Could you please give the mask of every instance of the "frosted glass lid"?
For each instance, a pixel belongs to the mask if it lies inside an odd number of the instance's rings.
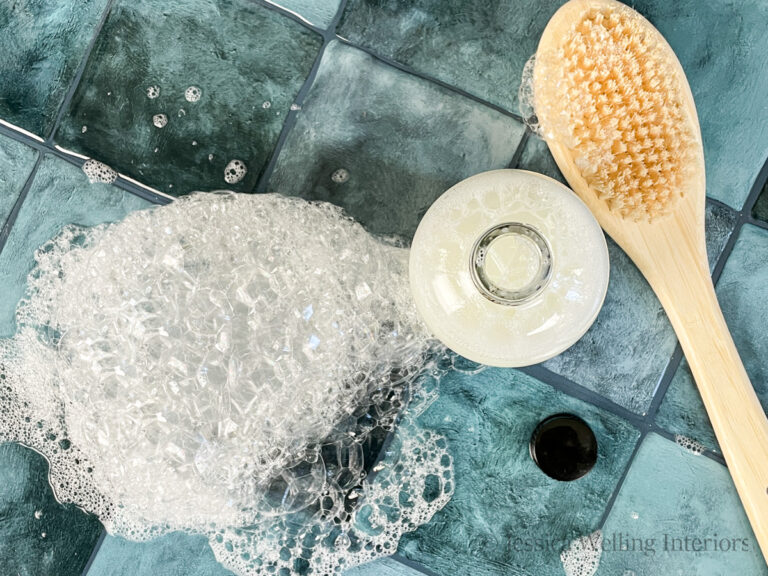
[[[609,274],[609,258],[604,235],[586,205],[566,186],[546,176],[521,170],[497,170],[476,175],[461,182],[444,193],[430,208],[422,220],[415,235],[410,256],[410,283],[416,307],[433,334],[454,351],[472,360],[490,365],[512,367],[538,363],[559,354],[578,340],[595,320],[605,298]]]

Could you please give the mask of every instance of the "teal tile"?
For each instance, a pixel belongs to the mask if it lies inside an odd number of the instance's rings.
[[[768,410],[768,334],[764,328],[768,323],[768,309],[762,304],[768,295],[768,230],[746,224],[742,229],[717,285],[717,294],[724,315],[751,381],[764,407]],[[658,424],[670,432],[682,434],[695,439],[711,449],[718,449],[716,441],[703,405],[687,365],[683,364],[678,370],[660,408],[657,418]]]
[[[768,21],[768,4],[761,0],[701,2],[697,0],[639,0],[632,5],[648,18],[667,39],[681,61],[691,86],[699,116],[705,148],[708,195],[740,210],[768,155],[768,110],[764,103],[764,96],[768,89],[768,68],[764,65],[768,50],[768,36],[765,32]]]
[[[710,450],[720,453],[720,449],[700,395],[686,360],[683,359],[674,376],[660,406],[655,418],[656,424],[664,430],[690,438]]]
[[[71,504],[63,505],[56,501],[48,482],[48,464],[42,456],[28,448],[12,443],[0,444],[0,574],[11,576],[80,576],[102,531],[101,525],[95,516],[89,515]]]
[[[343,572],[343,576],[423,576],[423,573],[407,565],[392,558],[386,557],[356,567]]]
[[[4,136],[0,136],[0,230],[4,225],[14,206],[39,154],[33,149]]]
[[[674,443],[651,433],[643,442],[603,529],[602,556],[597,576],[665,574],[670,575],[723,576],[735,574],[754,576],[767,575],[768,571],[727,470],[724,466],[706,457],[690,453]]]
[[[35,251],[67,224],[90,226],[109,221],[119,220],[131,211],[149,206],[148,202],[110,185],[98,184],[91,185],[83,172],[75,166],[53,156],[46,156],[42,161],[38,171],[0,256],[0,323],[0,337],[7,337],[15,332],[14,310],[25,289],[27,275],[33,268]]]
[[[644,278],[624,252],[609,237],[608,244],[611,265],[609,286],[604,305],[592,327],[576,344],[562,354],[544,363],[546,368],[599,393],[616,403],[637,413],[645,413],[650,403],[655,389],[675,349],[676,336],[660,303]]]
[[[269,2],[290,11],[299,16],[308,22],[323,29],[327,28],[332,22],[334,17],[338,11],[342,0],[267,0]]]
[[[271,155],[284,122],[297,93],[307,77],[321,45],[320,36],[287,17],[250,0],[170,0],[160,3],[150,0],[117,0],[99,37],[56,141],[63,146],[104,162],[120,172],[169,194],[180,195],[197,190],[228,189],[250,192]],[[232,160],[244,162],[248,171],[238,183],[225,181],[225,170]],[[188,93],[188,88],[197,88],[200,92]]]
[[[694,94],[703,132],[707,165],[708,194],[739,210],[768,154],[768,111],[763,104],[763,96],[768,89],[768,70],[764,65],[768,42],[765,30],[768,19],[768,5],[761,0],[701,2],[697,0],[639,0],[631,5],[651,20],[668,39],[684,67]],[[340,34],[351,41],[517,113],[517,91],[524,63],[535,52],[541,32],[562,1],[495,0],[471,4],[461,0],[350,0],[342,19]]]
[[[752,214],[754,218],[768,223],[768,182],[767,182],[760,194],[753,208]]]
[[[456,182],[481,171],[507,167],[524,132],[521,124],[503,114],[382,63],[362,51],[334,40],[326,49],[316,79],[282,151],[270,183],[271,191],[338,204],[372,232],[412,237],[421,217],[435,199]]]
[[[445,435],[454,463],[455,492],[450,502],[427,524],[404,536],[398,552],[439,574],[469,574],[480,576],[517,574],[538,576],[562,574],[558,550],[535,550],[536,540],[561,541],[596,529],[606,504],[625,468],[640,433],[623,420],[564,394],[518,371],[491,368],[471,376],[455,371],[447,374],[440,384],[440,396],[420,418],[420,425]],[[539,470],[529,454],[529,442],[536,425],[546,417],[560,412],[570,412],[583,418],[592,428],[598,441],[598,461],[586,476],[572,482],[560,482],[552,479]]]
[[[180,532],[175,532],[147,542],[131,542],[119,537],[107,536],[100,547],[88,572],[88,576],[234,576],[232,572],[222,567],[215,558],[205,536],[195,536]]]
[[[595,323],[582,339],[567,351],[544,364],[548,369],[586,387],[635,412],[644,413],[650,404],[653,393],[675,348],[676,338],[661,305],[650,287],[632,262],[609,237],[608,244],[611,261],[611,271],[608,291],[604,305]],[[736,223],[737,213],[724,206],[710,201],[706,210],[707,244],[712,269]],[[564,181],[545,143],[537,137],[530,137],[527,142],[518,164],[518,168],[541,172],[559,180]]]
[[[74,78],[107,4],[108,0],[82,0],[66,2],[55,0],[20,0],[0,2],[0,30],[3,36],[0,45],[0,111],[0,118],[44,137],[51,131],[58,111]]]
[[[517,92],[524,65],[537,48],[539,37],[550,18],[561,4],[563,0],[491,0],[469,3],[464,0],[349,0],[340,23],[339,34],[353,42],[461,89],[518,114]]]

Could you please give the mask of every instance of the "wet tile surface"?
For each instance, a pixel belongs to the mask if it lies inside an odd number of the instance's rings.
[[[635,460],[603,529],[603,552],[597,576],[610,576],[626,574],[695,574],[699,576],[722,576],[727,574],[766,575],[768,571],[726,468],[704,456],[698,456],[686,452],[678,445],[652,433],[644,441]]]
[[[34,252],[67,224],[91,226],[104,222],[119,220],[131,211],[149,206],[147,202],[110,185],[98,184],[91,185],[83,172],[73,165],[52,156],[46,156],[42,162],[0,256],[0,317],[0,337],[10,337],[15,331],[15,308],[25,289],[27,276],[34,264]]]
[[[44,458],[32,450],[13,443],[0,443],[0,574],[12,576],[80,576],[102,531],[101,525],[95,517],[85,513],[72,505],[61,505],[55,500],[48,481],[48,466]]]
[[[391,558],[384,558],[344,571],[343,576],[421,576],[423,573],[402,563]]]
[[[52,128],[59,108],[82,60],[109,0],[83,0],[75,2],[63,2],[56,0],[8,0],[0,3],[0,29],[2,33],[0,50],[0,118],[41,136],[47,136]]]
[[[57,139],[60,145],[105,162],[118,171],[166,193],[177,195],[197,190],[227,189],[251,191],[272,153],[290,106],[309,72],[321,45],[320,37],[289,18],[249,0],[171,0],[162,4],[149,0],[117,0],[96,45]],[[226,182],[225,169],[231,160],[241,160],[247,167],[247,174],[237,183]],[[189,94],[190,87],[200,90]]]
[[[725,0],[704,3],[693,0],[670,2],[663,0],[639,0],[632,5],[650,20],[668,40],[682,64],[688,78],[695,100],[703,135],[706,161],[708,195],[740,210],[757,176],[768,156],[768,111],[761,96],[768,90],[768,70],[764,64],[768,46],[768,36],[765,31],[768,20],[768,4],[759,0],[748,0],[736,3]]]
[[[595,323],[583,338],[567,351],[544,364],[547,368],[601,394],[620,405],[639,413],[644,413],[651,401],[653,393],[675,348],[676,338],[661,305],[648,284],[631,261],[609,237],[608,242],[611,264],[609,287],[605,303]],[[711,269],[721,253],[737,219],[736,212],[715,203],[708,203],[706,214],[707,240]],[[562,177],[544,142],[532,135],[527,142],[517,168],[540,172],[562,181]]]
[[[755,204],[753,208],[753,217],[764,222],[768,222],[768,183],[766,183]]]
[[[768,334],[764,328],[768,323],[768,309],[759,303],[764,302],[768,285],[768,230],[746,224],[742,229],[717,285],[717,292],[722,310],[750,379],[765,408],[768,408]],[[662,403],[657,420],[659,425],[670,431],[690,436],[710,448],[716,448],[715,437],[687,366],[682,366],[678,371]]]
[[[232,572],[222,567],[215,558],[206,538],[201,536],[192,536],[177,532],[144,543],[132,542],[108,535],[102,544],[88,572],[88,576],[232,576]]]
[[[441,382],[440,397],[420,418],[422,424],[446,436],[454,460],[455,490],[453,498],[430,522],[402,539],[398,552],[440,574],[500,575],[505,574],[561,574],[559,551],[534,551],[535,540],[563,541],[596,529],[603,510],[632,452],[639,433],[619,418],[556,391],[547,385],[514,370],[488,369],[478,374],[451,373]],[[587,475],[572,482],[560,482],[547,477],[534,463],[529,452],[529,442],[536,425],[547,416],[568,411],[584,419],[592,427],[598,442],[598,462]]]
[[[696,101],[704,137],[709,194],[739,210],[768,154],[768,112],[763,105],[761,96],[768,88],[768,73],[763,64],[768,48],[768,37],[764,32],[768,17],[768,7],[760,0],[733,3],[723,0],[707,3],[690,0],[671,3],[664,0],[641,0],[631,4],[660,29],[675,50],[688,76]],[[563,2],[556,0],[533,2],[521,0],[495,0],[478,4],[468,4],[460,0],[350,0],[343,16],[339,33],[354,42],[514,112],[518,109],[517,92],[524,63],[535,52],[539,37],[550,17]]]
[[[31,148],[8,138],[0,136],[0,230],[4,226],[18,198],[38,156],[37,152]]]
[[[266,0],[269,2],[292,12],[314,25],[324,29],[330,25],[340,6],[341,0]]]
[[[339,204],[371,232],[411,237],[424,213],[435,199],[456,182],[481,171],[506,167],[511,160],[524,131],[521,124],[498,112],[383,64],[365,53],[336,41],[327,47],[314,84],[280,155],[270,185],[271,191]]]
[[[349,0],[340,24],[339,32],[341,36],[424,73],[464,90],[485,100],[517,113],[517,93],[524,64],[535,51],[539,37],[549,19],[561,4],[560,0],[531,1],[525,0],[493,0],[477,3],[468,3],[462,0]]]

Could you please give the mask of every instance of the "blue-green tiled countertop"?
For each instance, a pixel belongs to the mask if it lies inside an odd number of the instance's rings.
[[[0,225],[0,337],[15,332],[13,312],[33,262],[33,251],[67,223],[93,225],[190,191],[224,189],[223,168],[234,157],[246,162],[249,174],[233,188],[246,192],[274,191],[337,203],[372,232],[409,237],[432,201],[455,182],[479,171],[510,166],[561,177],[544,144],[527,133],[517,113],[517,83],[524,64],[560,0],[491,0],[475,5],[462,0],[92,0],[11,0],[0,4]],[[723,463],[696,389],[664,312],[645,281],[619,248],[609,242],[613,270],[606,304],[590,332],[564,355],[523,371],[491,369],[475,374],[456,371],[446,376],[439,401],[422,416],[422,425],[437,429],[449,439],[456,466],[456,495],[431,522],[402,539],[397,556],[349,571],[352,576],[411,576],[419,574],[562,575],[558,551],[538,548],[537,542],[565,542],[602,528],[605,550],[598,574],[768,575]],[[768,406],[768,202],[768,108],[765,97],[768,92],[768,3],[762,1],[639,0],[633,4],[667,36],[686,70],[696,101],[704,134],[708,184],[707,235],[710,264],[723,310],[758,394]],[[0,445],[0,574],[51,575],[225,576],[204,539],[174,533],[147,544],[106,536],[96,519],[71,506],[57,504],[48,486],[44,458],[18,445]],[[600,444],[599,462],[589,475],[570,484],[553,481],[537,469],[526,451],[534,425],[551,413],[573,411],[591,424]],[[716,533],[740,544],[727,552],[668,552],[664,538],[711,537]],[[110,165],[122,174],[114,185],[89,184],[79,167],[87,155]],[[705,453],[697,456],[674,442],[683,435],[700,443]],[[199,86],[204,97],[193,103],[184,99],[187,86]],[[155,128],[151,117],[161,113],[169,117],[166,128]],[[148,86],[160,86],[158,98],[147,98]],[[644,539],[627,550],[621,539]]]

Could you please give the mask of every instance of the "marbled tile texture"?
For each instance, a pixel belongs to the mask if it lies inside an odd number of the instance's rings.
[[[289,18],[249,0],[171,0],[161,3],[150,0],[118,0],[110,13],[57,138],[59,144],[106,163],[118,171],[170,195],[181,195],[197,190],[231,189],[238,191],[251,191],[271,155],[287,114],[318,53],[321,42],[320,37]],[[225,169],[232,160],[241,160],[248,170],[240,179],[225,179]]]
[[[317,76],[279,158],[270,186],[272,191],[338,204],[373,233],[411,237],[421,217],[435,199],[456,182],[481,171],[507,167],[524,132],[522,124],[509,117],[427,82],[390,67],[359,50],[334,40],[326,49]]]
[[[0,93],[0,118],[41,136],[47,136],[53,128],[57,113],[76,75],[77,69],[96,30],[109,0],[82,0],[67,2],[56,0],[4,0],[0,5]]]

